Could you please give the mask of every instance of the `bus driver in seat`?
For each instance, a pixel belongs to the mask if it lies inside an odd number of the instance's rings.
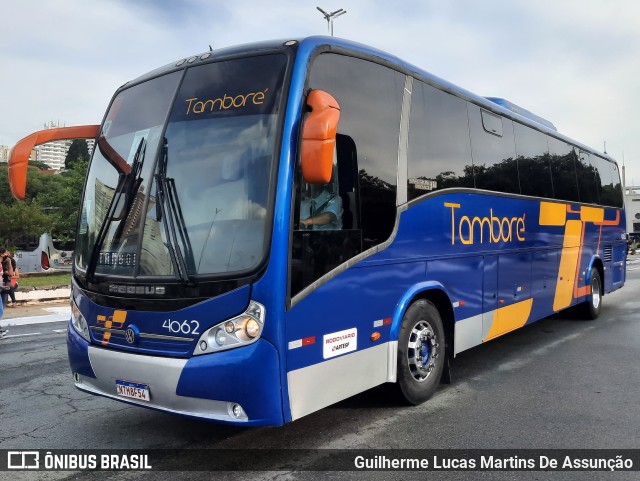
[[[324,184],[322,185],[310,185],[310,190],[303,194],[300,210],[301,225],[303,229],[312,230],[340,230],[342,227],[342,202],[340,196],[331,192],[332,188],[332,184]]]

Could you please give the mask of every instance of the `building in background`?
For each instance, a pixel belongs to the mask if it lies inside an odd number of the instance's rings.
[[[7,163],[8,161],[9,155],[12,147],[11,147],[4,145],[0,145],[0,163]],[[35,149],[31,151],[31,155],[29,159],[28,160],[33,161],[37,160],[37,153]]]
[[[627,186],[625,189],[625,204],[627,228],[627,232],[632,235],[638,240],[640,240],[640,186]]]
[[[0,162],[5,163],[7,163],[10,150],[10,148],[9,147],[4,145],[0,145]]]
[[[62,140],[58,141],[53,141],[39,146],[35,149],[38,151],[37,160],[49,166],[51,169],[59,171],[64,169],[66,156],[73,140]],[[44,125],[45,129],[64,127],[58,122],[57,124],[51,121]],[[94,145],[94,140],[86,140],[90,157],[92,153]]]
[[[40,162],[45,164],[54,170],[64,170],[66,155],[71,144],[72,140],[61,140],[59,141],[54,141],[43,144],[37,147],[38,155],[37,160]]]

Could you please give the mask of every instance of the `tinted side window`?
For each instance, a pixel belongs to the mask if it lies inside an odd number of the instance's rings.
[[[594,164],[594,156],[587,152],[580,151],[576,164],[577,179],[580,198],[581,202],[586,203],[591,203],[596,204],[600,202],[600,181],[599,181],[597,169]]]
[[[622,191],[619,173],[617,166],[611,162],[595,155],[591,155],[591,160],[597,172],[597,186],[599,193],[599,199],[601,204],[609,206],[622,207]]]
[[[610,164],[612,179],[612,196],[610,205],[617,207],[623,207],[623,194],[620,173],[617,164],[613,163],[608,163]]]
[[[412,98],[408,153],[408,201],[434,190],[455,187],[474,187],[468,126],[468,120],[465,101],[421,82],[414,80]]]
[[[520,186],[522,195],[553,198],[553,189],[547,139],[545,135],[529,127],[523,125],[516,122],[514,125],[514,130]]]
[[[513,123],[510,119],[502,118],[481,109],[477,106],[469,103],[468,110],[475,184],[475,188],[510,193],[520,193],[513,129]],[[502,123],[502,135],[499,135],[499,123]],[[485,124],[490,126],[488,131]]]
[[[396,216],[397,165],[400,118],[405,76],[383,66],[363,60],[334,54],[321,54],[315,59],[309,74],[308,88],[324,90],[334,96],[340,106],[340,117],[336,146],[336,165],[331,183],[324,186],[311,186],[304,183],[299,170],[295,204],[291,275],[291,296],[296,294],[322,276],[364,250],[387,240],[393,231]],[[320,209],[332,213],[332,223],[317,226]],[[307,225],[309,216],[315,216],[314,224]]]
[[[549,138],[549,151],[551,158],[551,162],[552,174],[555,198],[562,200],[574,202],[580,202],[577,183],[577,176],[576,167],[577,155],[573,146],[554,138]]]

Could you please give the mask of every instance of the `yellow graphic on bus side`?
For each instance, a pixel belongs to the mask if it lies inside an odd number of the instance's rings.
[[[574,287],[579,269],[579,263],[582,252],[582,238],[584,225],[582,221],[576,220],[568,220],[565,225],[565,231],[558,273],[556,289],[553,306],[554,311],[558,311],[569,306],[572,303]]]
[[[524,326],[529,319],[533,303],[533,297],[498,309],[494,311],[494,315],[489,332],[483,341],[488,341]]]
[[[540,202],[539,225],[542,226],[562,226],[566,224],[567,205],[565,204],[546,202]]]
[[[573,210],[570,204],[566,204],[551,202],[541,202],[539,220],[540,226],[565,226],[564,235],[553,306],[554,311],[558,311],[570,306],[574,298],[582,297],[591,293],[590,285],[579,286],[579,282],[585,279],[580,274],[580,262],[583,252],[586,223],[590,222],[600,226],[600,237],[603,225],[619,225],[620,212],[616,211],[616,218],[611,221],[605,221],[605,209],[600,207],[580,206],[579,210]],[[579,214],[579,219],[567,220],[568,214]],[[595,252],[600,250],[599,241]]]
[[[553,308],[555,312],[570,306],[573,300],[591,294],[590,284],[579,285],[584,282],[586,273],[581,273],[580,263],[582,256],[587,222],[591,222],[600,228],[596,253],[600,251],[600,241],[603,226],[617,226],[620,222],[620,211],[616,211],[616,217],[612,220],[605,220],[605,208],[582,206],[575,210],[568,204],[553,202],[540,202],[539,226],[551,226],[564,227],[563,242],[554,297]],[[456,209],[462,208],[460,204],[445,203],[445,207],[451,208],[452,236],[452,244],[458,241],[464,244],[473,244],[479,234],[481,244],[484,240],[484,229],[488,230],[490,242],[514,240],[524,240],[524,225],[525,215],[519,218],[494,217],[492,209],[488,217],[483,218],[475,217],[470,220],[468,216],[456,217]],[[490,328],[483,343],[524,326],[530,318],[534,299],[530,298],[495,310],[490,320]],[[499,229],[499,240],[495,232],[494,226]],[[567,219],[573,213],[574,219]],[[515,225],[515,232],[511,229]]]
[[[604,214],[605,212],[603,208],[598,208],[586,206],[581,206],[580,211],[580,220],[583,222],[601,223],[604,222]]]

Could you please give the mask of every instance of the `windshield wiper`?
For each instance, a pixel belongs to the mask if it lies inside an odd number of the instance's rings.
[[[114,214],[120,203],[120,199],[124,196],[124,205],[118,219],[120,223],[113,239],[113,246],[117,245],[124,230],[125,222],[134,203],[136,194],[142,181],[141,174],[146,152],[146,140],[143,136],[139,142],[131,167],[126,163],[127,169],[118,169],[119,174],[118,183],[115,189],[108,208],[106,215],[98,233],[97,238],[92,250],[87,269],[87,279],[92,281],[96,270],[100,251],[106,237],[109,228],[114,219]],[[105,152],[103,144],[101,151]],[[123,158],[118,155],[119,160]]]
[[[156,214],[157,220],[161,220],[165,229],[166,237],[166,243],[176,275],[185,285],[194,285],[189,275],[189,271],[195,272],[195,262],[192,248],[175,185],[174,179],[167,177],[168,146],[167,139],[164,137],[162,154],[159,160],[157,173],[155,174],[156,184]],[[184,257],[178,245],[179,240],[184,248]]]

